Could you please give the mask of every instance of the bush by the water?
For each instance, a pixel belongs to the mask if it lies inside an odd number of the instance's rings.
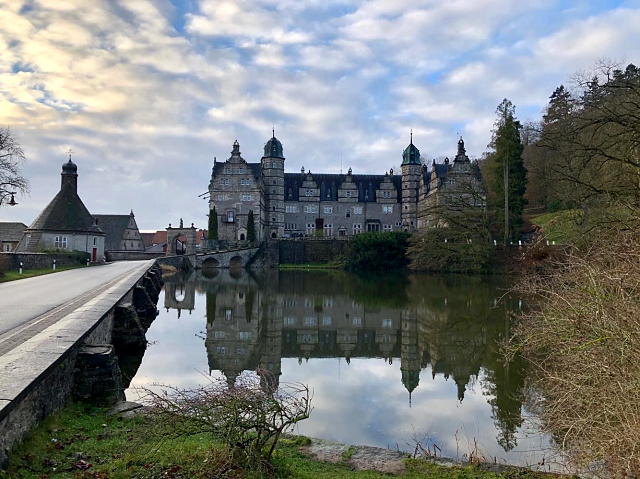
[[[494,249],[487,238],[477,235],[470,236],[466,233],[458,233],[448,228],[432,228],[413,236],[410,241],[410,245],[407,251],[411,269],[418,271],[461,273],[481,273],[489,271]]]
[[[214,380],[208,385],[191,389],[181,389],[170,386],[160,386],[161,392],[148,388],[143,388],[150,415],[166,433],[180,438],[209,433],[217,437],[228,446],[229,459],[236,465],[265,466],[270,467],[271,457],[281,436],[298,422],[307,418],[312,411],[310,389],[304,384],[278,384],[274,375],[266,370],[258,369],[255,376],[242,375],[229,384],[220,379]]]
[[[372,232],[355,235],[348,245],[344,255],[344,261],[346,269],[353,270],[393,270],[405,267],[408,263],[406,255],[410,234],[403,232]]]
[[[510,352],[521,352],[531,365],[533,376],[529,385],[531,408],[538,413],[545,427],[568,453],[576,465],[586,468],[600,467],[605,475],[616,477],[636,477],[640,469],[640,232],[622,232],[611,238],[602,239],[585,251],[572,250],[560,261],[555,262],[546,272],[532,274],[521,281],[519,290],[534,300],[532,310],[524,315],[511,345]]]

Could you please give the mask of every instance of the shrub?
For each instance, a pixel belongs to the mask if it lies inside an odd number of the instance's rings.
[[[521,352],[531,365],[533,373],[529,386],[531,408],[537,412],[547,430],[556,438],[578,467],[600,466],[608,475],[633,477],[640,469],[640,232],[620,232],[615,237],[601,239],[586,251],[571,250],[544,272],[525,276],[517,289],[535,300],[531,311],[524,315],[509,348],[511,354]]]
[[[407,255],[411,262],[410,268],[419,271],[460,273],[480,273],[489,271],[494,249],[485,238],[478,235],[470,237],[466,234],[456,234],[455,230],[447,228],[433,228],[411,238]]]
[[[269,465],[272,454],[278,441],[284,432],[302,420],[308,418],[312,409],[310,392],[307,386],[300,384],[285,384],[278,387],[272,374],[264,370],[258,370],[255,376],[242,375],[232,384],[228,385],[222,380],[214,380],[208,385],[192,389],[180,389],[169,386],[159,386],[163,392],[158,393],[151,389],[143,388],[144,393],[151,417],[156,419],[161,426],[172,431],[176,436],[184,436],[211,433],[218,437],[228,445],[231,458],[236,464],[261,465]]]
[[[408,263],[406,252],[408,245],[409,233],[399,232],[390,232],[380,233],[372,232],[355,235],[346,248],[344,256],[347,269],[354,270],[390,270],[399,269],[405,267]]]

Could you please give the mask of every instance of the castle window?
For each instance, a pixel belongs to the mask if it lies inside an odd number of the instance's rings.
[[[305,210],[304,208],[305,213],[317,213],[317,206],[313,205],[311,206],[305,206]]]
[[[294,326],[296,323],[296,318],[294,317],[284,317],[284,325],[287,326]]]
[[[330,326],[332,323],[332,318],[330,317],[325,316],[324,318],[323,316],[323,325],[326,326]]]
[[[250,195],[242,195],[242,201],[252,201],[252,196]]]
[[[240,167],[238,172],[240,173],[238,174],[244,174],[244,168]]]
[[[382,322],[382,327],[387,328],[391,328],[392,326],[392,320],[390,319],[383,319]]]
[[[224,313],[225,317],[225,321],[231,321],[232,319],[232,310],[230,309],[225,309]]]
[[[227,214],[227,222],[234,222],[234,212],[232,211],[228,211]]]
[[[249,332],[239,332],[238,335],[240,340],[248,340],[249,338]]]
[[[309,197],[312,196],[313,196],[313,191],[308,189],[305,192],[305,196]]]
[[[386,231],[392,231],[392,225],[390,224],[384,224],[383,226],[383,230]]]
[[[227,174],[231,174],[232,170],[231,172],[231,168],[226,168],[225,173]]]
[[[393,212],[393,206],[389,205],[387,206],[383,206],[383,214],[392,214]]]
[[[272,206],[272,211],[276,211],[276,207],[274,206]]]
[[[237,354],[241,356],[244,355],[245,355],[246,351],[245,348],[238,348],[237,350]]]
[[[307,326],[314,326],[315,324],[315,318],[311,316],[307,316],[309,317],[305,317],[304,321],[304,325]]]
[[[224,201],[225,199],[225,195],[223,194],[219,194],[221,195],[217,195],[217,200],[220,201]]]
[[[276,189],[272,189],[272,194],[276,194]]]
[[[347,209],[346,212],[346,217],[349,218],[350,216],[350,209]]]
[[[97,244],[97,239],[95,236],[93,239],[93,245],[96,246]]]
[[[354,206],[353,209],[354,214],[362,214],[363,210],[363,207],[361,206]]]
[[[288,205],[285,207],[285,211],[288,213],[297,213],[297,206],[295,205]]]
[[[325,206],[324,209],[324,213],[327,214],[332,214],[333,212],[333,207],[331,206]]]
[[[351,198],[351,191],[347,191],[346,193],[346,197],[349,198]]]
[[[277,163],[275,162],[276,161],[272,162],[272,168],[276,168],[277,167]]]
[[[361,233],[362,231],[362,224],[353,224],[353,233],[356,234]]]
[[[353,326],[361,326],[362,324],[362,318],[360,317],[354,316],[352,320],[352,321]]]
[[[289,188],[288,193],[289,198],[291,198],[293,196],[293,192],[292,188]]]
[[[216,349],[216,353],[221,355],[225,355],[226,354],[226,350],[224,346],[217,346]]]

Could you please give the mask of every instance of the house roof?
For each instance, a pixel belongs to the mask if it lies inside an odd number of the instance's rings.
[[[78,195],[76,189],[71,183],[65,182],[59,192],[44,209],[29,227],[29,230],[85,232],[95,234],[103,234],[103,231],[95,223],[95,219],[89,212]]]
[[[120,242],[124,237],[124,233],[128,226],[132,216],[130,215],[92,215],[96,218],[98,226],[105,234],[105,251],[116,251],[120,249]]]
[[[153,239],[156,233],[157,232],[141,232],[140,235],[144,245],[146,249],[147,248],[153,245]]]
[[[20,222],[0,222],[0,241],[11,242],[19,242],[24,232],[28,226]]]

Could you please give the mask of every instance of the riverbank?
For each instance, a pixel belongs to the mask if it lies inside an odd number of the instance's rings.
[[[496,472],[493,465],[462,465],[447,461],[441,463],[420,459],[412,459],[399,452],[360,446],[337,445],[323,441],[315,442],[300,436],[280,440],[273,459],[273,469],[246,468],[232,462],[226,447],[211,436],[195,434],[189,437],[173,437],[143,416],[125,412],[108,416],[107,410],[79,404],[72,404],[60,412],[52,415],[30,434],[25,442],[11,452],[9,470],[0,472],[0,478],[37,478],[90,477],[94,478],[215,477],[257,478],[262,477],[324,478],[382,478],[394,473],[409,479],[422,477],[495,479],[506,478],[537,479],[550,475],[518,468],[502,467]],[[371,465],[377,465],[377,470],[369,470]]]

